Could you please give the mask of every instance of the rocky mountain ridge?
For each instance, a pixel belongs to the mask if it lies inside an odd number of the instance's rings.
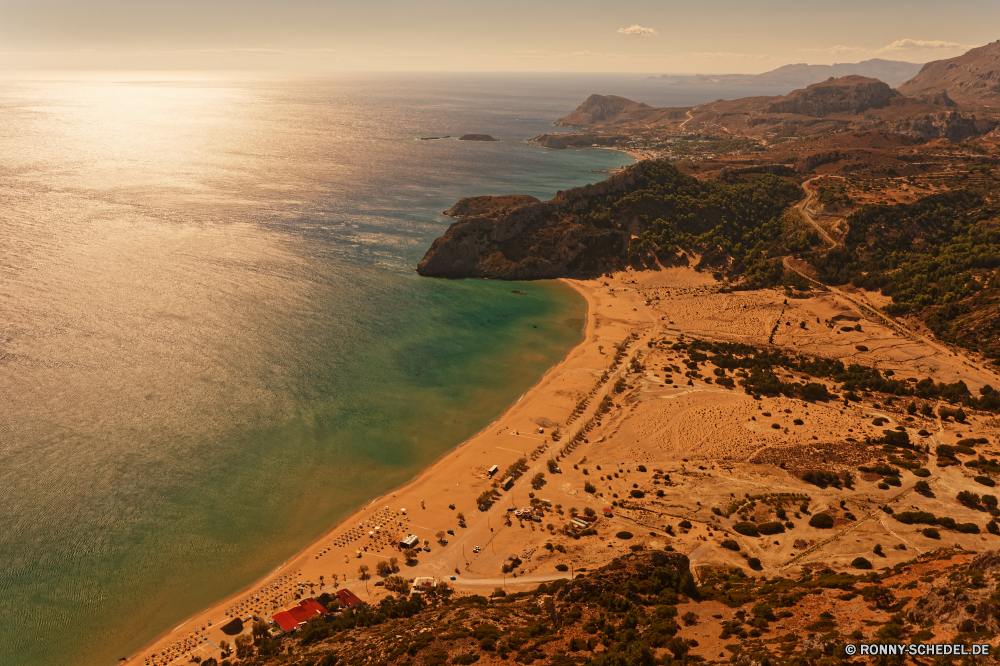
[[[943,92],[956,103],[992,107],[1000,107],[1000,40],[974,49],[962,55],[954,58],[927,63],[916,76],[899,86],[898,90],[905,95],[912,97],[934,95]]]

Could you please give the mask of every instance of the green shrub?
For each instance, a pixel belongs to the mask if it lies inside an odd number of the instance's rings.
[[[615,536],[619,539],[624,540],[628,540],[633,538],[633,533],[626,531],[619,531]]]
[[[760,535],[756,524],[744,521],[742,522],[738,522],[733,525],[733,530],[743,535],[747,536],[756,537]]]
[[[779,522],[765,522],[757,525],[757,529],[760,534],[771,535],[785,532],[785,528],[783,524]]]
[[[555,566],[556,570],[562,572],[568,571],[569,567],[565,564],[561,563]]]
[[[938,530],[934,528],[925,528],[920,531],[924,536],[933,539],[940,539],[940,534]]]
[[[720,543],[721,547],[734,551],[739,551],[740,547],[738,543],[734,540],[730,539],[726,539]]]
[[[931,474],[929,470],[922,467],[917,469],[912,470],[912,472],[915,476],[923,478],[929,477]]]
[[[867,559],[863,557],[856,557],[852,562],[852,567],[859,569],[864,569],[869,570],[873,568],[873,564]]]
[[[989,487],[996,487],[996,482],[989,477],[985,476],[977,476],[973,478],[976,482]]]
[[[817,513],[810,518],[809,525],[812,527],[822,529],[829,529],[833,527],[834,521],[830,515],[823,513]]]

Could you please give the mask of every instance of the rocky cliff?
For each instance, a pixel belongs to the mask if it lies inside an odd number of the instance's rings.
[[[945,91],[950,99],[961,104],[990,106],[995,107],[1000,106],[1000,40],[981,47],[973,49],[959,57],[927,63],[916,76],[899,87],[899,91],[908,96],[925,96]]]
[[[435,240],[416,270],[422,276],[455,278],[472,277],[523,280],[599,274],[617,262],[627,246],[628,237],[619,229],[600,229],[585,223],[575,214],[587,207],[587,199],[623,193],[636,184],[644,172],[641,162],[623,173],[596,184],[559,192],[555,198],[545,202],[533,201],[509,208],[466,217],[452,224],[443,236]],[[463,199],[450,210],[474,210],[476,206]]]
[[[822,117],[842,113],[858,113],[873,109],[880,109],[890,104],[893,99],[902,96],[883,82],[874,79],[858,76],[848,76],[811,85],[804,89],[795,91],[769,105],[766,109],[766,113],[787,113],[818,117]]]

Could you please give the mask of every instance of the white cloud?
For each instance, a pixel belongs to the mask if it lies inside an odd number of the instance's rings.
[[[696,52],[687,57],[699,59],[747,59],[764,60],[772,58],[767,54],[751,54],[743,53],[721,52]]]
[[[968,49],[973,48],[973,45],[967,45],[939,40],[926,40],[900,39],[880,49],[879,52],[911,51],[948,50]]]
[[[869,49],[861,47],[854,47],[843,45],[835,45],[835,46],[823,48],[819,48],[797,49],[801,52],[820,53],[826,53],[834,55],[865,54],[873,52]]]
[[[642,26],[635,24],[627,28],[619,28],[617,32],[621,34],[646,37],[649,36],[655,36],[659,34],[655,29]]]

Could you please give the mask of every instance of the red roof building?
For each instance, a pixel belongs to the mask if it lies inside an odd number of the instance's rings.
[[[342,605],[346,608],[350,608],[362,603],[362,600],[349,590],[345,589],[337,590],[336,594]]]
[[[304,624],[312,617],[326,613],[326,609],[313,598],[307,598],[294,607],[274,614],[272,619],[286,633]]]

